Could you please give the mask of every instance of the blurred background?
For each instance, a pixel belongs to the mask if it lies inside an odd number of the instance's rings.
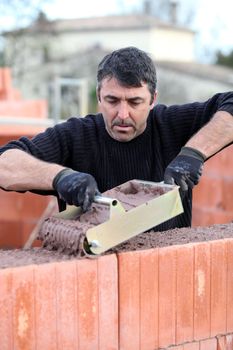
[[[114,49],[131,45],[136,46],[150,53],[156,63],[158,74],[158,102],[169,104],[174,103],[182,103],[195,100],[204,100],[216,92],[232,90],[233,82],[233,23],[232,18],[233,2],[226,0],[216,3],[210,0],[136,0],[101,0],[97,2],[76,0],[75,2],[71,0],[1,0],[0,7],[0,66],[10,67],[14,86],[21,91],[24,98],[46,99],[48,103],[48,116],[56,121],[74,115],[81,115],[96,111],[96,100],[95,93],[97,64],[106,53]]]
[[[97,65],[106,54],[115,49],[131,45],[143,49],[151,55],[157,68],[158,82],[158,103],[175,104],[205,100],[218,92],[233,90],[233,2],[228,0],[215,1],[209,0],[102,0],[95,1],[82,0],[0,0],[0,145],[23,136],[32,137],[49,126],[73,116],[83,116],[97,111],[95,90]],[[193,215],[193,226],[207,226],[212,224],[227,223],[233,221],[233,203],[232,199],[233,187],[233,162],[232,145],[206,162],[201,182],[194,190]],[[39,218],[48,216],[52,198],[28,193],[23,194],[12,192],[0,191],[0,248],[22,247],[30,235],[38,226]]]

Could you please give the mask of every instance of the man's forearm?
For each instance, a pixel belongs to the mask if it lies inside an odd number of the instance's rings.
[[[233,117],[230,113],[223,111],[218,111],[213,117],[208,124],[207,124],[201,129],[189,140],[185,146],[191,147],[200,151],[204,155],[208,158],[226,146],[230,144],[233,140]]]
[[[48,163],[40,160],[20,150],[16,149],[12,149],[3,153],[0,157],[0,187],[9,190],[20,191],[37,189],[42,190],[51,190],[53,180],[56,174],[64,168],[64,167],[57,164]]]

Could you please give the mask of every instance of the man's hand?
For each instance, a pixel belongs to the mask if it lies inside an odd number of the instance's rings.
[[[92,175],[85,173],[75,171],[67,168],[59,172],[55,177],[53,181],[53,187],[58,193],[61,199],[63,199],[67,204],[72,205],[80,206],[85,213],[89,209],[93,201],[96,194],[99,193],[96,182]]]
[[[164,182],[168,184],[174,184],[180,186],[181,191],[187,191],[189,187],[192,189],[199,181],[202,174],[203,164],[206,158],[202,153],[192,148],[188,147],[183,147],[178,155],[167,167],[165,171],[164,178]]]

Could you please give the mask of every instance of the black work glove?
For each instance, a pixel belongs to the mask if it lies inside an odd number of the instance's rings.
[[[99,193],[96,182],[93,176],[89,174],[75,171],[71,169],[67,168],[60,171],[55,177],[53,181],[53,187],[58,193],[61,199],[70,205],[80,206],[85,213],[89,209],[94,199],[94,196]]]
[[[188,188],[192,189],[199,181],[202,174],[203,164],[206,158],[202,153],[190,147],[183,147],[180,152],[177,156],[167,167],[165,171],[164,178],[164,182],[168,184],[175,184],[179,186],[181,191],[186,192]]]

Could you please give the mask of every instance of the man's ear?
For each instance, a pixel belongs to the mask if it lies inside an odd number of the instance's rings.
[[[96,94],[98,103],[101,102],[100,94],[100,90],[97,85],[96,90]]]
[[[150,109],[153,109],[154,108],[157,96],[157,89],[154,94],[152,102],[150,106]]]

